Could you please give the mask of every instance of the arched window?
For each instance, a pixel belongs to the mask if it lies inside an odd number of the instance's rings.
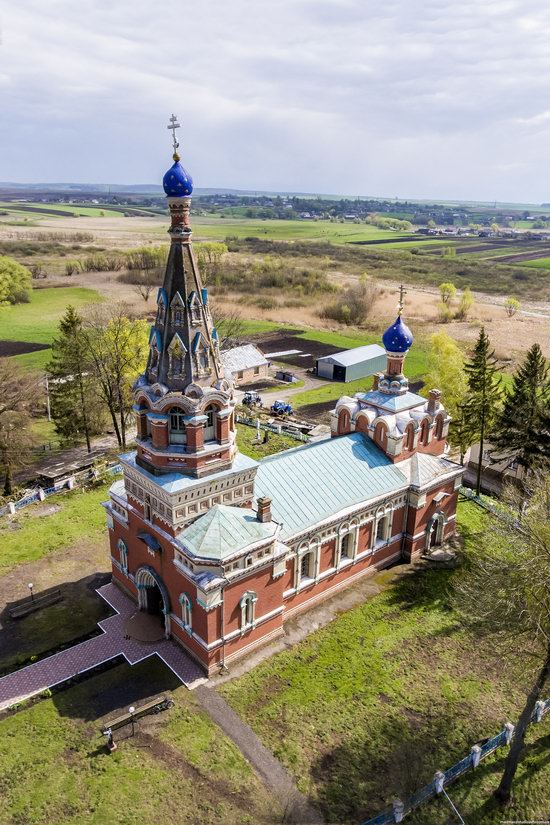
[[[207,418],[204,427],[204,441],[210,441],[215,439],[216,435],[216,415],[217,409],[215,405],[209,405],[204,409],[204,414]]]
[[[241,630],[244,630],[248,628],[253,628],[255,625],[255,607],[257,600],[257,595],[253,592],[246,592],[240,600],[241,618]]]
[[[435,430],[435,437],[437,440],[441,440],[443,436],[443,417],[440,415],[436,417]]]
[[[350,417],[349,412],[346,408],[340,411],[338,418],[338,435],[348,434],[350,430]]]
[[[191,632],[192,624],[192,606],[191,601],[188,596],[184,593],[182,593],[179,598],[180,603],[181,607],[181,616],[183,624],[185,628],[188,632]]]
[[[421,444],[425,446],[428,444],[429,436],[429,423],[427,419],[424,419],[421,424],[420,439]]]
[[[354,543],[354,532],[351,531],[344,534],[341,539],[340,544],[340,559],[350,559],[353,557]]]
[[[391,513],[380,513],[377,518],[375,532],[375,547],[386,543],[390,539],[391,529]]]
[[[301,581],[312,579],[314,576],[314,554],[311,550],[302,556],[300,564],[300,575]]]
[[[159,355],[158,351],[154,345],[150,352],[150,371],[156,371],[158,368]]]
[[[414,443],[414,430],[413,426],[409,424],[405,430],[403,444],[403,450],[412,450]]]
[[[383,449],[385,449],[387,440],[387,433],[385,425],[380,421],[376,426],[374,438],[376,444],[377,444]]]
[[[180,408],[174,407],[169,410],[169,425],[170,429],[169,436],[169,440],[171,444],[186,444],[185,414]]]
[[[120,566],[126,575],[128,571],[128,552],[127,547],[125,543],[121,538],[117,543],[117,549],[118,547]]]
[[[174,326],[182,326],[183,320],[183,311],[181,307],[177,306],[173,310],[173,322]]]

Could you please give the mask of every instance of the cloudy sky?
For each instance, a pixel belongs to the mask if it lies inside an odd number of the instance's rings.
[[[409,197],[478,199],[532,202],[550,201],[550,4],[517,0],[196,0],[17,0],[0,5],[0,181],[157,183],[170,160],[170,136],[165,126],[172,110],[180,117],[182,155],[198,186]]]

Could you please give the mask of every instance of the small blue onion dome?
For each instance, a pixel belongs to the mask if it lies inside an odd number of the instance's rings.
[[[163,178],[163,187],[167,196],[172,197],[181,197],[190,196],[193,191],[193,183],[191,175],[184,169],[177,158],[174,163],[166,173]]]
[[[414,339],[410,330],[403,321],[400,314],[394,323],[384,333],[382,337],[383,344],[386,351],[396,353],[402,353],[408,351],[412,344]]]

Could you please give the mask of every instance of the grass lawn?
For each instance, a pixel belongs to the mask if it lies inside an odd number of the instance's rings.
[[[171,672],[156,658],[132,667],[121,665],[40,702],[0,721],[0,825],[149,825],[172,825],[181,821],[193,825],[216,825],[221,822],[233,825],[275,822],[273,803],[242,755],[196,704],[191,693],[178,684]],[[116,715],[116,709],[139,704],[148,697],[161,695],[171,688],[175,707],[158,715],[143,717],[137,724],[136,736],[131,737],[129,726],[114,733],[119,748],[113,756],[106,753],[98,719]]]
[[[101,301],[101,296],[95,290],[79,287],[32,289],[30,303],[0,307],[0,338],[6,340],[13,340],[49,344],[56,333],[58,323],[70,303],[77,309],[90,303]]]
[[[268,443],[256,444],[256,428],[241,424],[237,424],[237,443],[240,451],[246,455],[254,459],[259,460],[265,457],[284,450],[299,446],[303,443],[285,435],[281,435],[271,432],[268,433]],[[262,429],[262,438],[265,432]]]
[[[106,531],[105,512],[100,504],[108,498],[108,490],[112,480],[88,491],[77,490],[49,497],[44,504],[48,506],[57,505],[59,510],[48,516],[39,517],[35,514],[37,505],[32,505],[19,511],[14,517],[0,520],[0,541],[2,549],[0,556],[0,575],[4,574],[18,565],[23,563],[36,561],[59,550],[65,549],[81,539],[92,541],[99,541],[103,539]]]
[[[446,769],[468,753],[473,742],[497,732],[507,719],[515,719],[523,699],[516,677],[506,673],[489,645],[463,632],[449,603],[448,584],[461,571],[429,570],[404,575],[367,603],[344,614],[291,649],[271,658],[240,678],[221,687],[220,691],[294,774],[301,788],[319,802],[329,822],[356,823],[390,806],[393,796],[405,797],[431,779],[436,769]],[[548,813],[547,794],[550,771],[547,754],[549,726],[547,722],[531,730],[529,750],[516,782],[516,803],[506,811],[506,819],[544,819]],[[502,751],[453,785],[450,794],[467,822],[485,825],[501,823],[504,815],[489,801],[502,769]],[[460,504],[460,524],[466,541],[474,542],[486,515],[470,502]],[[434,801],[406,819],[413,825],[441,825],[451,814],[442,803]]]

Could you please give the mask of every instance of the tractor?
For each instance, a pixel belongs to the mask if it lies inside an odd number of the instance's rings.
[[[271,411],[274,415],[281,416],[291,415],[293,411],[291,405],[281,400],[276,400],[271,407]]]
[[[242,402],[245,406],[252,407],[262,407],[262,400],[258,392],[250,390],[245,393],[243,397]]]

